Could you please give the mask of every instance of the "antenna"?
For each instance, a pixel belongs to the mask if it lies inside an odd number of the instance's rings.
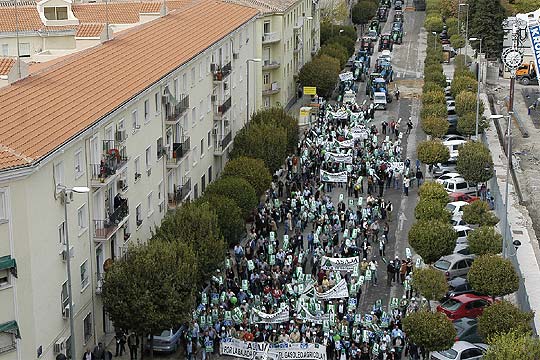
[[[21,64],[20,55],[19,34],[19,29],[18,8],[18,0],[14,0],[15,8],[15,25],[16,37],[17,57],[17,69],[18,79],[22,78],[21,77]]]
[[[109,35],[109,24],[108,7],[108,0],[105,0],[106,8],[106,39],[107,41],[110,40]]]

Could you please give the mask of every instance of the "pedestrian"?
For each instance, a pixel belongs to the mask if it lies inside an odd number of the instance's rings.
[[[416,173],[416,177],[418,188],[422,184],[423,178],[423,174],[422,172],[418,167]]]
[[[126,352],[125,346],[126,342],[127,341],[126,336],[123,330],[120,330],[116,332],[115,336],[116,344],[115,353],[115,357],[122,356],[123,353]]]
[[[190,337],[187,338],[186,349],[186,359],[188,360],[192,360],[193,352],[193,342],[192,342]]]
[[[401,263],[399,272],[400,278],[400,283],[402,284],[404,283],[407,271],[407,267],[406,260],[403,260]]]
[[[396,100],[399,100],[400,93],[399,89],[396,89],[395,94]]]
[[[407,127],[406,134],[410,134],[411,131],[413,127],[413,123],[410,117],[409,119],[406,125],[407,125]]]
[[[383,235],[380,240],[379,243],[379,253],[381,258],[385,256],[386,239],[385,235]]]
[[[83,355],[82,360],[94,360],[94,356],[92,352],[91,353],[90,348],[87,348],[84,354]],[[65,356],[64,357],[65,359]]]
[[[403,186],[405,196],[408,196],[409,188],[410,184],[410,180],[408,176],[406,175],[405,177],[404,175]]]
[[[369,269],[371,270],[372,282],[373,286],[377,286],[378,280],[377,272],[378,264],[374,257],[372,259],[369,264]]]
[[[139,343],[139,339],[135,332],[131,332],[127,339],[128,345],[130,352],[130,360],[136,360],[137,358],[137,354]]]
[[[104,360],[104,356],[105,350],[103,345],[101,342],[94,348],[93,353],[93,359],[96,360]]]
[[[528,108],[528,115],[531,115],[531,111],[534,107],[534,105],[530,105]]]
[[[388,125],[388,124],[384,119],[381,125],[381,133],[384,135],[386,135],[386,129]]]
[[[392,259],[387,266],[387,285],[389,288],[394,280],[394,272],[395,270],[394,265]]]

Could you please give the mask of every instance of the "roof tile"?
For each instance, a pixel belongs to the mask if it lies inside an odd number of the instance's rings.
[[[7,57],[0,57],[0,75],[8,75],[12,68],[15,64],[16,60],[15,58]]]
[[[87,38],[92,38],[99,37],[104,30],[106,25],[102,24],[80,24],[77,30],[76,37]]]

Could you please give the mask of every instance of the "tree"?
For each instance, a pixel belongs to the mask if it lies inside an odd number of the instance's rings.
[[[465,45],[465,40],[462,36],[455,34],[450,36],[450,42],[451,46],[455,49],[459,49],[464,47]]]
[[[138,335],[145,336],[159,330],[170,328],[190,319],[191,313],[195,304],[196,289],[193,285],[193,279],[197,277],[197,264],[192,248],[187,244],[179,242],[166,242],[158,240],[150,240],[147,244],[129,247],[126,258],[115,261],[111,267],[106,271],[102,291],[102,298],[105,310],[116,327],[135,331]]]
[[[481,226],[494,226],[500,221],[493,213],[490,209],[489,204],[484,201],[477,200],[468,205],[463,208],[463,215],[462,217],[465,222],[469,224],[477,224]]]
[[[371,1],[361,0],[353,6],[352,10],[351,8],[352,22],[356,25],[361,25],[362,27],[368,23],[376,14],[378,8],[377,4]]]
[[[429,116],[421,120],[421,126],[423,131],[427,134],[435,138],[441,138],[447,133],[449,126],[448,121],[444,118],[433,116]],[[458,121],[459,123],[459,118]]]
[[[340,67],[343,68],[347,62],[349,56],[347,51],[341,44],[335,43],[328,43],[324,45],[323,45],[319,51],[319,55],[327,55],[334,58],[339,60],[340,64]]]
[[[446,86],[446,76],[444,73],[440,72],[433,72],[431,73],[425,73],[424,76],[425,81],[431,81],[437,83],[442,86]],[[433,67],[433,64],[428,65]]]
[[[421,201],[426,200],[439,202],[440,204],[444,206],[448,203],[449,197],[443,185],[434,181],[426,181],[420,186],[419,191],[419,196]]]
[[[424,73],[433,73],[431,72],[443,73],[443,67],[441,63],[437,63],[435,64],[431,64],[424,67]],[[443,95],[444,97],[444,93],[443,91]]]
[[[248,127],[244,127],[237,133],[234,139],[233,149],[230,153],[230,158],[235,158],[241,156],[262,159],[272,174],[282,166],[283,161],[287,156],[287,147],[288,145],[287,130],[284,128],[275,124],[251,123]]]
[[[498,254],[502,252],[502,244],[503,240],[501,235],[494,230],[496,229],[492,226],[482,226],[469,233],[467,238],[469,246],[471,253],[478,255],[493,254]]]
[[[455,101],[456,112],[458,116],[463,116],[470,113],[476,114],[477,97],[476,93],[468,91],[462,91],[456,96]],[[484,110],[483,102],[479,102],[479,115],[483,114]]]
[[[243,217],[242,211],[234,201],[228,197],[221,195],[211,194],[213,195],[204,194],[204,196],[198,199],[197,202],[207,202],[209,205],[211,210],[215,212],[217,218],[217,222],[220,233],[223,237],[227,245],[230,247],[237,244],[241,240],[241,236],[246,232],[244,217]]]
[[[457,121],[457,131],[463,135],[468,135],[468,136],[476,134],[476,112],[471,112],[459,117]],[[480,115],[478,123],[478,133],[480,134],[488,127],[488,123],[484,117]]]
[[[478,0],[470,3],[469,16],[470,16],[469,25],[469,35],[483,39],[482,45],[482,49],[486,54],[488,58],[495,58],[500,56],[503,46],[504,31],[501,24],[506,18],[506,12],[499,0]],[[472,42],[471,44],[475,49],[479,49],[479,42]]]
[[[464,69],[468,69],[467,67],[466,58],[464,54],[458,54],[454,59],[454,67],[456,72],[457,72]],[[456,77],[454,74],[454,78]]]
[[[444,92],[441,88],[441,90],[423,92],[422,97],[422,103],[423,105],[434,104],[445,104],[446,102]]]
[[[348,18],[348,10],[345,2],[340,0],[330,0],[324,4],[326,5],[321,7],[320,11],[321,23],[331,23],[335,21],[339,23],[344,23]]]
[[[504,259],[497,255],[484,255],[475,259],[467,275],[467,278],[472,288],[482,293],[488,294],[493,297],[508,295],[518,290],[519,286],[519,278],[510,260]]]
[[[451,93],[454,98],[456,98],[459,93],[463,91],[469,91],[476,92],[477,88],[477,81],[474,79],[467,76],[457,76],[459,77],[454,77],[451,84]]]
[[[421,199],[418,203],[415,208],[415,218],[418,220],[439,220],[443,222],[449,222],[451,219],[451,212],[447,211],[445,207],[442,203],[428,199],[425,200]]]
[[[540,339],[528,335],[524,335],[519,332],[514,331],[507,333],[500,333],[493,336],[489,341],[490,346],[482,358],[485,360],[506,360],[510,359],[531,360],[538,360],[540,357]]]
[[[302,86],[313,86],[317,87],[317,94],[326,98],[330,98],[335,88],[338,77],[340,71],[339,60],[325,55],[323,55],[315,58],[311,61],[305,64],[301,69],[299,75],[299,81]],[[284,160],[280,158],[279,161],[281,162]]]
[[[457,17],[448,17],[446,20],[447,29],[448,33],[450,36],[458,34],[458,21]]]
[[[223,177],[232,176],[236,176],[247,180],[254,189],[258,197],[264,194],[271,184],[272,178],[270,173],[263,160],[243,156],[239,156],[229,161],[226,165],[223,171]]]
[[[329,39],[326,43],[326,44],[330,44],[334,43],[342,45],[347,51],[347,53],[349,57],[353,55],[355,50],[355,48],[356,38],[352,39],[349,36],[341,34],[340,35],[334,36]]]
[[[460,1],[458,0],[448,0],[444,1],[440,1],[440,8],[441,14],[446,20],[445,22],[448,27],[449,25],[449,20],[453,19],[458,20],[454,17],[457,16],[458,8]]]
[[[493,161],[489,150],[482,142],[469,141],[460,147],[459,148],[459,155],[456,164],[456,170],[462,175],[464,179],[470,182],[480,183],[488,181],[494,175],[493,166]]]
[[[430,81],[425,81],[422,90],[423,92],[436,91],[443,91],[444,89],[439,83],[435,83]]]
[[[444,118],[446,118],[447,114],[447,109],[445,104],[437,103],[433,103],[435,104],[431,104],[423,105],[420,113],[421,119],[423,119],[427,117],[434,116]]]
[[[445,350],[451,348],[454,343],[457,333],[452,323],[442,312],[419,311],[408,314],[403,320],[403,329],[407,335],[410,341],[420,347],[424,347],[427,352]]]
[[[408,235],[410,245],[414,248],[417,253],[422,257],[425,263],[433,263],[443,256],[451,254],[455,246],[457,238],[457,234],[449,223],[438,220],[428,220],[426,221],[419,221],[412,225]]]
[[[439,141],[435,140],[428,140],[422,142],[418,144],[417,149],[417,156],[419,160],[425,164],[431,165],[439,163],[445,163],[449,158],[450,154],[449,149],[445,146]]]
[[[168,242],[179,242],[187,244],[193,248],[196,256],[198,272],[197,276],[193,278],[196,286],[201,287],[214,271],[219,268],[225,256],[226,245],[219,230],[216,213],[212,211],[209,204],[197,202],[198,203],[186,203],[175,210],[175,212],[165,217],[160,227],[156,229],[154,238]],[[220,179],[209,185],[208,189],[214,184],[224,181]],[[237,179],[232,177],[227,179]]]
[[[242,211],[243,218],[247,218],[248,216],[258,204],[258,200],[254,189],[245,179],[229,176],[231,177],[223,177],[208,185],[205,193],[221,195],[231,198],[239,207]]]
[[[466,66],[461,67],[461,65],[456,65],[455,68],[454,77],[467,77],[476,80],[476,74],[473,72]],[[471,91],[476,92],[476,88]]]
[[[424,24],[424,28],[429,32],[435,32],[440,33],[443,29],[444,24],[440,15],[428,15],[425,20]]]
[[[278,126],[286,130],[287,144],[287,151],[290,153],[294,152],[298,144],[299,137],[298,120],[295,116],[290,115],[283,107],[277,106],[272,107],[259,110],[251,117],[251,122],[256,124],[260,123]],[[280,160],[285,161],[285,157]]]
[[[482,315],[478,318],[478,331],[484,338],[489,339],[496,334],[513,332],[517,332],[524,335],[531,335],[531,327],[530,323],[534,316],[533,312],[526,312],[522,311],[517,307],[508,301],[502,300],[491,305],[485,308]]]
[[[435,269],[428,267],[414,270],[411,286],[429,301],[442,299],[441,298],[445,295],[448,290],[448,284],[444,273]]]

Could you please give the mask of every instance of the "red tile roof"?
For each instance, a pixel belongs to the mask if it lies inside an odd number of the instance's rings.
[[[130,24],[139,22],[139,12],[142,4],[138,2],[133,2],[131,3],[108,3],[108,22],[111,24]],[[73,5],[72,8],[74,16],[82,23],[106,23],[107,15],[107,9],[106,11],[107,4],[103,3],[92,3],[88,4],[81,4]]]
[[[258,11],[252,8],[213,0],[198,0],[185,4],[185,9],[172,12],[167,16],[121,33],[110,41],[67,57],[62,61],[0,90],[0,169],[6,169],[31,163],[47,155],[166,75],[256,16]]]
[[[105,29],[105,25],[101,23],[102,24],[82,24],[78,26],[77,32],[75,36],[78,37],[86,38],[93,37],[99,37],[104,30]]]
[[[0,57],[0,75],[8,75],[12,68],[15,64],[16,60],[15,58],[7,57]]]

